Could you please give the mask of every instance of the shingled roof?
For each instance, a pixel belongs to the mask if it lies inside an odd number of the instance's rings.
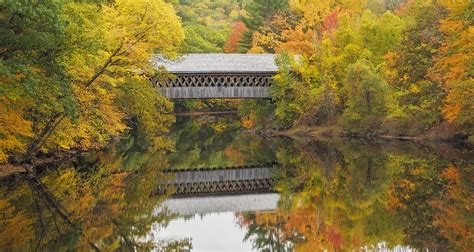
[[[188,54],[174,61],[169,60],[159,55],[155,55],[152,59],[152,63],[155,67],[164,66],[170,73],[261,73],[276,72],[278,68],[275,63],[276,54],[235,54],[213,53],[207,54],[201,53],[203,54]]]

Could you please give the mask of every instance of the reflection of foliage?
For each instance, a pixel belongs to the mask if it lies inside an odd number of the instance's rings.
[[[433,227],[433,215],[435,211],[428,203],[430,200],[441,196],[442,182],[439,173],[440,166],[434,164],[428,160],[414,160],[405,158],[396,160],[398,166],[402,168],[401,173],[394,182],[389,191],[390,200],[388,204],[390,208],[395,209],[400,222],[404,224],[404,229],[407,241],[419,248],[435,248],[439,246],[443,246],[446,241],[439,235],[439,229]]]
[[[244,240],[252,239],[254,244],[252,248],[262,251],[290,251],[292,247],[290,243],[283,236],[282,230],[280,225],[282,221],[281,216],[277,216],[273,214],[269,213],[244,213],[241,215],[236,216],[239,220],[239,225],[244,226],[249,230],[244,238]],[[263,221],[257,222],[256,218],[265,218],[266,220],[264,224]]]
[[[239,122],[232,117],[213,117],[209,116],[186,120],[178,117],[177,129],[173,134],[176,144],[176,152],[170,155],[170,163],[173,168],[192,168],[234,166],[249,164],[261,164],[273,161],[272,150],[266,140],[255,135],[242,133],[237,130],[241,128]]]
[[[277,148],[277,160],[280,166],[275,175],[278,179],[276,188],[281,194],[278,210],[270,212],[245,213],[238,216],[240,224],[248,229],[247,239],[254,238],[255,246],[259,248],[268,248],[276,240],[281,245],[292,247],[296,251],[343,250],[359,250],[363,248],[374,248],[383,242],[386,246],[407,245],[411,247],[444,250],[448,248],[466,250],[472,249],[472,186],[468,178],[473,178],[467,174],[461,178],[461,172],[451,165],[443,171],[447,164],[444,160],[432,154],[420,151],[407,144],[384,144],[373,142],[355,141],[333,142],[313,141],[299,143],[299,148],[295,148],[287,141],[282,141]]]
[[[474,250],[474,195],[473,180],[474,176],[472,168],[470,169],[460,169],[450,164],[442,173],[442,178],[447,180],[447,183],[444,189],[446,190],[444,196],[431,201],[431,205],[438,210],[434,217],[435,221],[435,225],[439,227],[442,235],[452,242],[454,247],[466,251]]]
[[[5,200],[0,200],[0,207],[4,215],[1,220],[7,224],[0,227],[0,234],[11,231],[13,227],[24,234],[17,234],[20,239],[6,235],[0,237],[1,249],[29,248],[31,250],[39,249],[53,251],[75,248],[82,250],[104,250],[108,251],[120,249],[137,250],[149,250],[155,247],[165,250],[168,245],[175,248],[181,246],[185,247],[190,244],[185,241],[179,241],[168,244],[156,244],[143,238],[151,231],[152,224],[167,225],[171,217],[166,213],[153,214],[154,209],[167,195],[157,196],[155,192],[158,183],[167,179],[160,171],[167,166],[166,157],[162,151],[152,152],[137,152],[132,140],[132,144],[119,144],[113,151],[92,155],[79,163],[76,167],[69,165],[60,168],[55,172],[47,172],[43,175],[30,173],[15,184],[12,188],[2,187],[0,193]]]
[[[0,239],[0,248],[10,248],[16,251],[20,250],[24,245],[25,241],[31,240],[33,235],[32,228],[33,220],[29,218],[24,212],[19,212],[16,207],[6,200],[0,199],[0,210],[2,217],[0,220]]]
[[[403,160],[399,163],[404,167],[403,172],[391,188],[389,192],[390,198],[389,207],[396,212],[397,217],[404,226],[407,241],[417,247],[438,249],[445,247],[468,251],[474,248],[472,233],[474,228],[472,204],[473,204],[472,169],[467,168],[461,169],[451,164],[448,165],[430,160],[421,161]],[[464,163],[459,167],[467,167]]]

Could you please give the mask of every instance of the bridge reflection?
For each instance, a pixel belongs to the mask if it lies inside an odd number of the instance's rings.
[[[277,204],[280,197],[279,193],[252,193],[254,194],[232,195],[220,195],[201,197],[177,198],[172,198],[165,201],[157,212],[161,211],[165,208],[171,212],[180,215],[188,215],[212,213],[231,212],[260,211],[277,209]]]
[[[165,201],[162,207],[165,207],[174,213],[182,215],[200,214],[216,212],[234,212],[245,211],[268,210],[276,209],[279,196],[273,188],[276,181],[273,175],[277,163],[270,163],[262,165],[229,167],[176,169],[172,169],[165,171],[173,178],[165,183],[161,184],[157,190],[158,194],[166,194],[172,192],[171,198]]]

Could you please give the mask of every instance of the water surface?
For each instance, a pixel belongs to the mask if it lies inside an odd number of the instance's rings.
[[[21,174],[2,180],[0,190],[0,251],[61,251],[73,248],[81,250],[230,251],[290,251],[401,250],[473,251],[474,201],[474,160],[472,150],[448,144],[417,144],[410,142],[337,139],[310,139],[296,140],[264,137],[246,131],[234,117],[203,116],[191,118],[179,118],[167,140],[174,144],[174,152],[148,147],[145,138],[136,135],[125,138],[106,151],[84,155],[74,161],[28,174]]]

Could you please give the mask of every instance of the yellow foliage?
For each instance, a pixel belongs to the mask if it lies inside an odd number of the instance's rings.
[[[33,136],[32,129],[32,123],[21,116],[21,112],[13,110],[10,105],[6,99],[1,99],[0,102],[0,163],[6,162],[10,152],[11,153],[21,154],[26,151],[27,147],[25,139]]]
[[[157,52],[170,56],[174,56],[180,43],[184,40],[184,34],[179,17],[175,14],[171,4],[166,3],[162,0],[116,0],[113,4],[100,6],[93,4],[72,2],[65,4],[62,15],[67,22],[67,44],[72,48],[61,59],[73,82],[73,94],[77,103],[77,118],[64,118],[46,143],[43,151],[55,147],[63,149],[79,148],[84,149],[99,148],[105,145],[111,138],[124,132],[127,128],[125,121],[128,111],[122,111],[117,101],[117,88],[121,87],[127,79],[142,80],[148,81],[144,73],[152,73],[149,59],[153,53]],[[149,120],[143,123],[157,123]],[[157,122],[164,121],[154,117]]]
[[[252,115],[247,118],[241,118],[241,123],[243,127],[247,129],[251,129],[255,125],[254,118],[255,120],[254,115],[253,117]],[[252,114],[254,114],[253,112]]]
[[[268,48],[273,49],[277,48],[280,40],[281,40],[280,36],[276,34],[269,30],[265,30],[261,31],[257,31],[253,33],[252,42],[252,46],[249,52],[254,53],[264,53],[266,52],[264,48]]]
[[[322,22],[324,17],[331,12],[331,7],[335,1],[331,0],[289,0],[290,8],[297,11],[302,12],[304,20],[304,24],[310,27],[315,27],[319,26]]]
[[[19,212],[8,200],[0,199],[0,212],[2,216],[0,219],[0,247],[4,249],[8,248],[12,251],[19,251],[25,248],[25,246],[33,237],[33,220],[27,217],[23,212]]]
[[[293,29],[284,30],[282,35],[285,42],[281,43],[278,48],[276,52],[289,52],[297,54],[309,56],[315,54],[315,33],[310,29],[305,30],[302,24],[299,24]]]

